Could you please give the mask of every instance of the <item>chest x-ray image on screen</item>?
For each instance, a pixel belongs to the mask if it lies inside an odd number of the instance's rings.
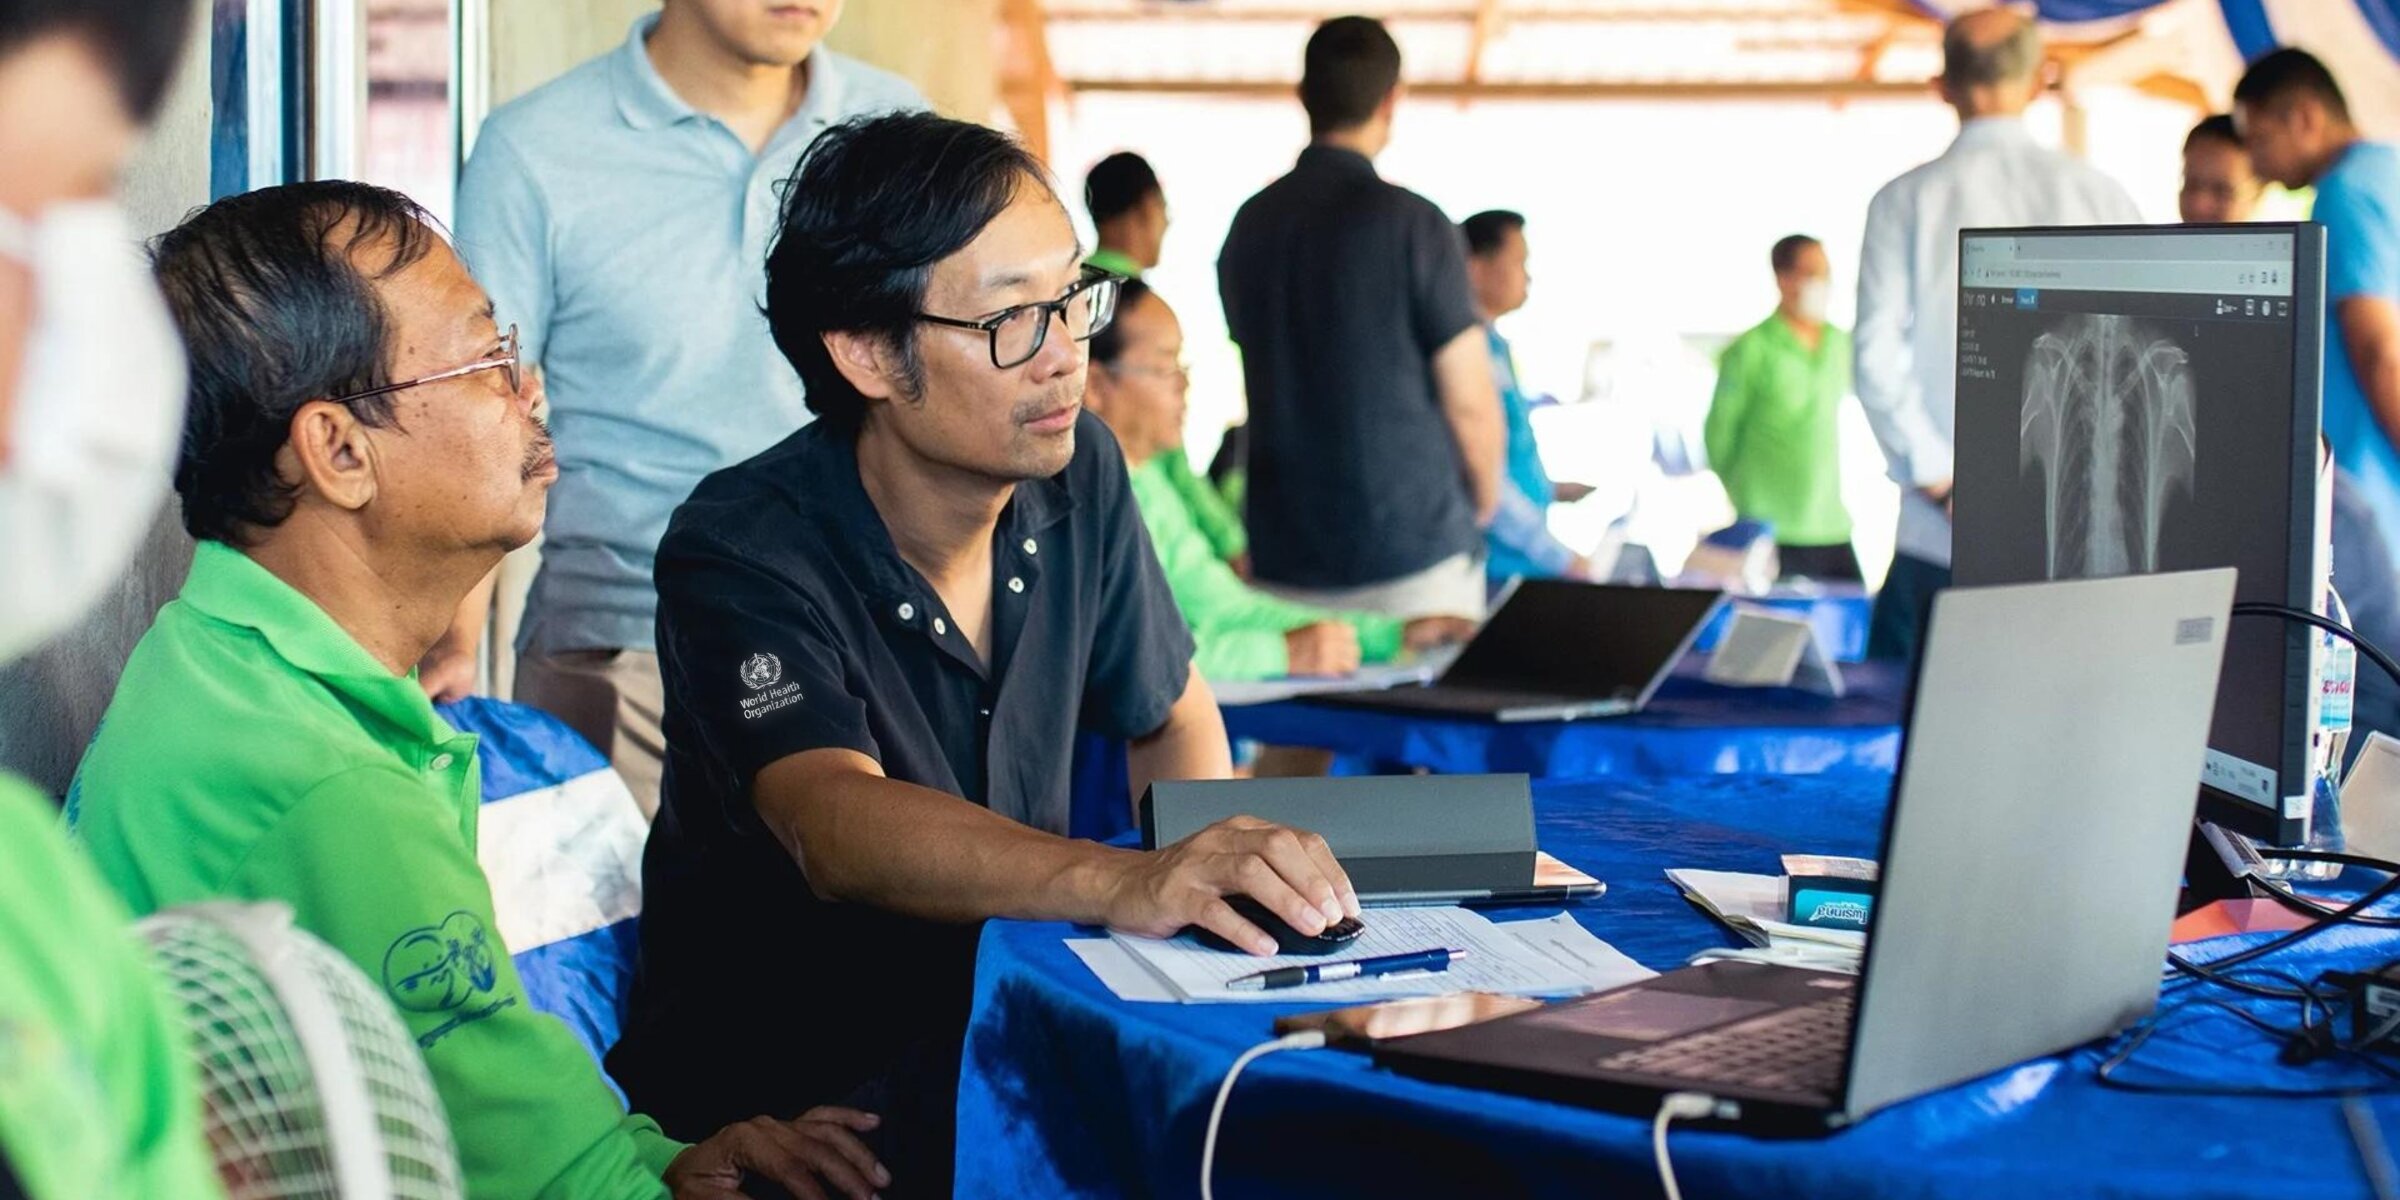
[[[2067,314],[2056,317],[2028,350],[2021,393],[2019,465],[2042,487],[2047,576],[2051,579],[2101,577],[2159,570],[2160,535],[2172,504],[2189,510],[2198,447],[2191,356],[2168,328],[2122,315]]]
[[[1955,445],[1954,580],[1967,586],[2233,566],[2239,570],[2237,598],[2310,607],[2326,566],[2316,558],[2322,238],[2319,226],[2289,224],[1973,230],[1961,235]],[[2265,840],[2288,841],[2298,833],[2298,813],[2286,820],[2284,798],[2307,795],[2308,637],[2269,621],[2245,618],[2230,629],[2205,783],[2234,808],[2211,815]]]

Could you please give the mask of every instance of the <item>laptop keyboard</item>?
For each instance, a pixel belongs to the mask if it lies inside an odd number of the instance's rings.
[[[1850,1025],[1854,997],[1847,990],[1823,1000],[1747,1019],[1703,1033],[1630,1049],[1598,1060],[1598,1068],[1738,1085],[1754,1089],[1831,1096],[1838,1087]]]

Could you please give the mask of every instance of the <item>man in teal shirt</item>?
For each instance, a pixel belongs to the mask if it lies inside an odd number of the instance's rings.
[[[1086,405],[1109,425],[1123,448],[1137,505],[1178,608],[1195,635],[1195,665],[1211,681],[1255,680],[1290,675],[1337,675],[1367,663],[1387,662],[1410,650],[1465,636],[1472,624],[1456,618],[1430,617],[1408,622],[1367,612],[1342,613],[1284,601],[1249,585],[1238,576],[1215,541],[1208,536],[1191,489],[1213,489],[1191,472],[1182,446],[1187,376],[1180,360],[1184,341],[1179,321],[1164,300],[1137,281],[1124,285],[1113,322],[1092,339]]]
[[[369,185],[321,181],[271,188],[218,201],[160,239],[155,268],[191,357],[190,415],[175,479],[186,529],[199,540],[189,581],[137,647],[68,797],[68,818],[108,882],[137,912],[212,899],[276,900],[383,986],[423,1054],[454,1131],[469,1196],[571,1200],[732,1198],[746,1170],[813,1194],[818,1182],[861,1200],[890,1181],[852,1130],[873,1127],[867,1115],[824,1110],[797,1121],[751,1120],[686,1147],[624,1109],[565,1025],[531,1009],[496,929],[491,892],[475,858],[479,781],[475,738],[456,734],[437,716],[412,671],[472,587],[539,529],[556,468],[549,437],[534,416],[542,389],[519,365],[516,338],[417,205]]]
[[[2314,187],[2313,219],[2325,226],[2325,313],[2323,351],[2322,424],[2338,466],[2354,480],[2394,558],[2400,560],[2400,148],[2364,138],[2353,122],[2344,96],[2324,64],[2304,51],[2284,48],[2251,64],[2234,92],[2235,121],[2258,175],[2288,188]]]
[[[1857,582],[1861,572],[1850,542],[1852,525],[1840,493],[1838,411],[1850,387],[1851,343],[1846,333],[1825,320],[1831,265],[1820,243],[1802,234],[1778,240],[1770,255],[1779,295],[1777,312],[1730,343],[1720,358],[1718,383],[1704,429],[1709,459],[1739,517],[1773,524],[1783,576]]]
[[[1530,279],[1524,216],[1504,209],[1475,213],[1460,225],[1467,247],[1468,278],[1484,328],[1506,425],[1505,478],[1499,510],[1486,531],[1488,579],[1495,588],[1516,577],[1585,577],[1593,570],[1590,561],[1549,533],[1547,511],[1555,502],[1574,502],[1592,491],[1588,484],[1552,482],[1543,463],[1531,420],[1532,403],[1517,379],[1512,348],[1496,327],[1499,319],[1523,307],[1529,295]]]

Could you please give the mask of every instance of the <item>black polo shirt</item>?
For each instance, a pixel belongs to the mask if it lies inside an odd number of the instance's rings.
[[[1253,569],[1261,580],[1312,588],[1358,587],[1398,579],[1481,545],[1456,443],[1441,411],[1431,363],[1436,350],[1480,322],[1467,278],[1462,237],[1435,204],[1381,179],[1367,157],[1344,149],[1311,145],[1291,172],[1246,202],[1234,220],[1219,261],[1220,291],[1230,333],[1241,347],[1247,384],[1250,436],[1246,513]]]
[[[708,477],[674,516],[657,555],[658,647],[665,692],[663,801],[645,853],[640,965],[630,1020],[608,1064],[636,1107],[676,1136],[696,1140],[732,1120],[838,1102],[903,1059],[954,1058],[966,1021],[978,927],[924,921],[814,897],[799,865],[756,815],[749,788],[761,768],[800,751],[841,747],[873,757],[890,777],[960,796],[1020,822],[1057,833],[1067,830],[1072,746],[1079,726],[1124,739],[1156,732],[1185,687],[1193,649],[1138,517],[1118,443],[1089,413],[1078,419],[1075,456],[1060,475],[1018,485],[995,530],[992,602],[994,664],[987,670],[925,579],[902,560],[860,481],[852,436],[815,423],[751,460]]]

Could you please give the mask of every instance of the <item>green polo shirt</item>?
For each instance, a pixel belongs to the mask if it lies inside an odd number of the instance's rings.
[[[138,645],[69,794],[68,819],[107,881],[138,912],[211,899],[278,900],[292,906],[298,924],[337,947],[389,996],[423,1053],[452,1125],[469,1196],[475,1200],[652,1200],[666,1195],[661,1173],[680,1148],[645,1118],[628,1116],[591,1058],[561,1021],[532,1009],[497,931],[491,894],[476,857],[479,780],[475,737],[458,735],[438,717],[412,675],[393,675],[307,597],[232,547],[201,541],[186,583]]]
[[[1090,252],[1084,261],[1087,267],[1129,279],[1140,279],[1143,275],[1143,269],[1133,258],[1119,251],[1107,248],[1099,248]]]
[[[1716,392],[1704,428],[1709,459],[1739,516],[1773,522],[1778,543],[1794,546],[1830,546],[1849,541],[1853,525],[1841,498],[1837,419],[1840,402],[1850,389],[1851,341],[1846,332],[1827,324],[1814,351],[1805,346],[1786,321],[1776,314],[1740,336],[1721,354]]]
[[[124,907],[59,833],[56,807],[21,782],[0,775],[0,1175],[12,1173],[31,1200],[213,1200],[222,1195],[201,1132],[198,1091],[184,1027],[172,1014],[160,983],[132,932]]]
[[[1192,468],[1188,455],[1179,448],[1157,455],[1154,459],[1164,477],[1175,489],[1196,526],[1207,540],[1216,557],[1230,561],[1246,553],[1248,548],[1247,531],[1239,514],[1207,478]]]
[[[1358,636],[1364,662],[1390,662],[1403,648],[1403,623],[1376,614],[1335,612],[1284,601],[1247,584],[1216,553],[1173,478],[1172,460],[1183,458],[1180,450],[1169,450],[1130,470],[1129,475],[1138,510],[1178,609],[1192,631],[1195,643],[1194,662],[1204,678],[1220,681],[1258,680],[1289,673],[1285,632],[1322,621],[1339,620],[1350,624]]]

